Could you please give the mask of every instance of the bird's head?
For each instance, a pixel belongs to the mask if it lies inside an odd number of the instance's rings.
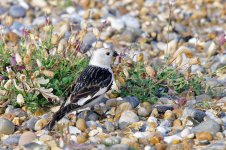
[[[105,68],[110,68],[110,65],[111,67],[113,57],[117,57],[118,56],[117,52],[112,50],[108,48],[99,48],[101,49],[94,50],[94,52],[93,53],[89,64],[92,65]]]

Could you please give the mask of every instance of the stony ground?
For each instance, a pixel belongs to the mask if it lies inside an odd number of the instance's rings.
[[[193,149],[226,150],[226,77],[225,70],[217,70],[221,68],[225,69],[226,61],[226,32],[226,4],[224,0],[203,0],[189,1],[177,0],[173,1],[147,0],[124,0],[120,1],[112,0],[72,0],[60,1],[54,0],[50,1],[40,0],[0,0],[0,29],[1,37],[5,38],[8,48],[19,41],[30,32],[35,34],[33,40],[40,42],[44,36],[43,27],[47,24],[53,24],[56,35],[60,35],[61,39],[56,36],[53,44],[58,45],[51,52],[61,52],[68,43],[64,41],[81,29],[88,28],[81,45],[81,51],[86,52],[91,47],[100,47],[106,43],[111,43],[120,52],[124,52],[126,59],[137,62],[141,59],[155,66],[161,64],[164,55],[170,56],[170,65],[175,66],[183,66],[177,71],[186,74],[185,67],[188,61],[191,65],[189,72],[193,74],[216,74],[212,76],[206,76],[205,80],[214,91],[212,95],[203,93],[199,95],[189,94],[189,91],[179,94],[176,98],[169,95],[161,95],[155,104],[151,104],[128,94],[126,97],[104,98],[100,105],[95,106],[95,111],[101,114],[107,112],[107,118],[102,118],[92,111],[86,111],[77,115],[69,114],[58,123],[53,131],[49,133],[42,129],[48,122],[52,114],[60,107],[54,106],[49,110],[39,109],[32,113],[25,108],[16,108],[11,105],[0,105],[0,150],[13,149],[24,149],[28,150],[47,149],[55,150],[64,149],[109,149],[116,150],[139,149],[151,150],[178,149]],[[89,28],[90,24],[95,27],[99,27],[97,31]],[[92,44],[97,40],[100,40],[97,44]],[[0,60],[3,55],[0,53]]]

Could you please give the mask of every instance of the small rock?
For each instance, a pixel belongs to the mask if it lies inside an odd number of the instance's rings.
[[[106,106],[109,107],[116,107],[118,104],[118,100],[116,99],[110,99],[106,102]]]
[[[80,130],[84,132],[85,131],[87,127],[86,128],[86,123],[84,119],[80,118],[76,121],[76,127]]]
[[[183,137],[183,138],[188,136],[191,132],[190,129],[186,128],[180,133],[181,137]]]
[[[16,135],[18,134],[10,136],[8,138],[3,140],[3,145],[17,145],[19,141],[20,137],[20,135]]]
[[[128,111],[124,111],[121,116],[119,120],[119,126],[121,129],[125,127],[131,123],[138,122],[139,120],[139,116],[138,118],[137,113],[136,115],[133,111],[127,110]]]
[[[158,113],[164,114],[167,110],[171,110],[172,112],[173,108],[172,106],[162,105],[158,105],[160,106],[156,106],[156,107],[158,111]]]
[[[8,135],[13,133],[15,129],[15,125],[10,121],[9,120],[4,118],[0,118],[0,134],[7,134]]]
[[[220,132],[217,132],[216,134],[216,138],[217,140],[221,140],[224,139],[224,134]]]
[[[171,143],[173,144],[177,144],[181,143],[181,140],[177,139],[174,140],[173,139]]]
[[[136,42],[136,41],[139,36],[139,32],[135,30],[131,30],[133,29],[129,30],[124,30],[120,37],[119,36],[120,39],[119,40],[130,43]]]
[[[96,129],[93,130],[92,129],[89,133],[90,138],[91,137],[96,135],[100,132]]]
[[[119,115],[123,112],[129,110],[133,109],[132,108],[131,104],[128,102],[127,102],[120,104],[117,108],[115,114],[118,115]]]
[[[24,145],[32,142],[36,137],[36,136],[33,132],[29,131],[25,132],[20,136],[19,142],[19,146],[23,146]]]
[[[129,15],[124,15],[123,17],[122,15],[122,20],[126,25],[127,27],[134,28],[139,28],[140,26],[140,24],[137,18],[133,17]]]
[[[214,135],[218,132],[219,132],[221,128],[219,124],[213,120],[209,119],[205,121],[200,123],[199,125],[193,128],[192,127],[192,132],[196,133],[199,132],[209,132],[213,135]]]
[[[45,0],[41,0],[37,1],[38,0],[32,0],[31,3],[32,6],[35,7],[43,8],[47,6],[47,2]]]
[[[196,134],[192,133],[188,135],[187,134],[187,138],[192,139],[196,136],[194,135]]]
[[[49,141],[53,139],[52,136],[48,135],[41,135],[39,138],[40,141],[44,142]]]
[[[130,150],[129,145],[125,144],[118,144],[114,145],[110,148],[108,149],[111,150],[129,150],[129,148]]]
[[[147,108],[141,107],[138,109],[138,115],[142,117],[146,117],[150,114],[149,113],[146,109]]]
[[[82,132],[77,128],[73,126],[69,126],[69,133],[72,134],[81,134]]]
[[[126,96],[128,97],[124,97],[123,100],[130,103],[132,107],[132,108],[136,108],[140,103],[140,101],[137,97],[133,96]]]
[[[115,30],[121,31],[125,26],[124,22],[120,19],[116,19],[112,18],[110,20],[112,28],[117,29]]]
[[[157,129],[158,133],[159,131],[164,137],[171,129],[168,127],[162,126],[158,126]]]
[[[173,121],[173,127],[177,127],[175,128],[180,127],[182,126],[182,121],[179,119],[177,119]]]
[[[48,120],[44,118],[43,118],[39,120],[35,123],[34,129],[37,131],[41,130],[42,129],[48,124]]]
[[[167,148],[167,144],[161,143],[159,143],[155,145],[156,150],[166,150]]]
[[[17,18],[24,17],[26,12],[26,11],[23,7],[18,5],[15,5],[11,7],[10,6],[9,13],[12,17]]]
[[[110,138],[106,138],[104,141],[104,144],[107,146],[111,146],[117,144],[119,144],[121,140],[120,138],[116,137],[108,137]]]
[[[157,118],[156,118],[152,116],[150,116],[147,121],[148,122],[153,122],[157,124],[157,120],[158,122]]]
[[[77,141],[79,144],[84,143],[87,141],[87,137],[83,135],[79,135],[75,138],[77,138]]]
[[[198,102],[203,101],[210,101],[211,99],[211,97],[210,96],[206,94],[204,94],[196,96],[196,99]]]
[[[153,136],[152,138],[151,136],[150,143],[150,144],[155,145],[161,142],[162,138],[163,137],[157,136]]]
[[[22,126],[29,129],[34,130],[34,129],[36,122],[41,118],[35,117],[30,118],[28,121],[27,121],[22,124]]]
[[[84,36],[83,41],[81,48],[81,52],[85,53],[86,52],[91,48],[93,43],[97,40],[95,35],[91,32],[89,32]]]
[[[106,121],[104,124],[104,126],[108,132],[113,132],[115,129],[114,125],[110,122]]]
[[[179,136],[177,135],[174,135],[170,136],[164,137],[164,141],[168,143],[170,143],[174,140],[181,140],[183,139]]]
[[[35,142],[33,142],[31,143],[25,144],[23,147],[24,150],[49,150],[48,146],[44,144],[39,144]]]
[[[205,112],[195,109],[188,107],[186,107],[183,112],[183,114],[182,118],[188,118],[186,117],[190,116],[196,120],[200,122],[204,120],[202,119],[206,116]]]
[[[6,9],[4,7],[0,6],[0,15],[4,14],[6,11]]]
[[[202,140],[206,140],[211,141],[213,138],[212,134],[208,132],[197,132],[196,134],[196,138],[201,141]]]
[[[169,119],[170,120],[175,119],[175,115],[174,114],[171,110],[167,110],[164,114],[164,119]]]
[[[225,150],[226,148],[225,140],[221,140],[223,141],[218,141],[215,143],[209,145],[204,149],[211,150]]]
[[[207,145],[211,143],[207,140],[202,140],[198,142],[200,143],[198,144],[203,145]]]
[[[33,20],[32,25],[40,27],[46,24],[47,23],[46,20],[47,18],[44,16],[40,16],[42,17],[38,17]]]

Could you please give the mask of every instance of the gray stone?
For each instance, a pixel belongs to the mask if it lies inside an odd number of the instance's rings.
[[[48,146],[43,144],[39,144],[35,142],[31,142],[33,143],[26,144],[23,146],[24,150],[49,150]]]
[[[224,140],[222,141],[218,141],[215,143],[209,145],[204,149],[211,150],[225,150],[226,148],[226,144]]]
[[[40,16],[42,17],[38,17],[33,20],[32,25],[40,27],[41,26],[45,25],[47,22],[45,21],[47,21],[45,16]]]
[[[139,118],[136,113],[132,112],[134,111],[126,110],[128,111],[124,111],[121,116],[119,120],[119,125],[120,129],[123,129],[124,128],[131,123],[138,122],[139,120]]]
[[[89,111],[89,113],[87,115],[85,120],[88,121],[94,121],[98,120],[99,116],[95,113],[91,111]]]
[[[4,14],[6,11],[6,9],[4,7],[0,6],[0,15]]]
[[[158,105],[160,106],[155,106],[155,107],[158,111],[158,113],[162,113],[162,114],[166,112],[168,110],[173,110],[173,107],[172,106],[164,105]]]
[[[11,7],[10,6],[9,13],[12,17],[17,18],[24,17],[26,13],[26,11],[23,7],[18,5],[15,5]]]
[[[108,137],[110,138],[106,138],[104,141],[104,144],[107,146],[111,146],[117,144],[119,144],[121,140],[119,137]]]
[[[196,100],[199,101],[210,101],[211,99],[211,97],[210,96],[206,94],[204,94],[196,96]]]
[[[187,118],[189,116],[200,122],[203,121],[204,117],[206,116],[205,112],[189,107],[186,107],[183,112],[182,118]]]
[[[136,18],[132,16],[128,15],[124,15],[123,17],[122,15],[122,20],[126,25],[127,27],[132,28],[139,28],[140,26],[139,20]]]
[[[209,132],[214,135],[218,132],[220,132],[221,128],[219,124],[213,120],[211,119],[209,119],[205,121],[200,123],[200,124],[191,129],[191,130],[193,133],[200,132]]]
[[[81,52],[85,53],[86,52],[89,50],[91,49],[89,48],[91,48],[93,43],[97,41],[95,40],[97,40],[95,36],[92,32],[89,32],[84,36],[83,41],[81,48]]]
[[[144,117],[148,116],[150,113],[145,109],[147,108],[141,107],[138,109],[138,115]]]
[[[121,38],[119,40],[130,43],[136,42],[137,38],[140,36],[140,32],[137,30],[131,29],[127,29],[126,31],[125,29],[119,38]]]
[[[118,104],[118,100],[116,99],[110,99],[106,102],[106,106],[109,107],[116,107]]]
[[[126,96],[128,97],[124,97],[123,100],[130,103],[133,108],[136,108],[140,103],[140,101],[137,97],[133,96]]]
[[[13,133],[15,129],[15,125],[10,121],[4,118],[0,118],[0,134],[8,134],[6,135],[11,134]]]
[[[198,144],[203,145],[207,145],[211,143],[207,140],[202,140],[198,142],[200,143]]]
[[[115,130],[115,129],[114,125],[110,122],[106,121],[104,124],[104,126],[108,132],[111,132]]]
[[[8,108],[7,106],[7,110],[6,108],[5,113],[13,114],[17,117],[22,117],[27,116],[27,113],[20,108],[15,108],[15,109],[9,106]]]
[[[29,129],[34,130],[35,123],[41,118],[38,117],[35,117],[31,118],[27,121],[22,124],[22,126]]]
[[[20,137],[20,135],[13,135],[11,136],[10,136],[6,139],[3,140],[3,145],[17,145],[19,141]]]
[[[111,150],[129,150],[129,145],[125,144],[118,144],[114,145],[111,147],[107,149]]]

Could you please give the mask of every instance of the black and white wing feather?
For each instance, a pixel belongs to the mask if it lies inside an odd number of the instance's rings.
[[[85,108],[91,101],[97,98],[107,92],[111,88],[113,81],[113,76],[112,72],[108,69],[90,65],[84,70],[74,84],[72,85],[67,97],[67,100],[62,105],[60,109],[53,115],[53,119],[51,120],[47,126],[47,130],[51,130],[55,123],[55,122],[60,120],[65,114],[71,112],[69,111],[77,110],[81,108]]]

